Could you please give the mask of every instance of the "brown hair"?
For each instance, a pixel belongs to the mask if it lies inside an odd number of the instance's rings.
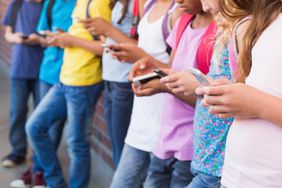
[[[239,82],[244,82],[246,78],[249,74],[251,69],[252,61],[252,56],[251,52],[253,47],[263,32],[282,11],[282,4],[281,0],[222,0],[221,6],[222,10],[222,14],[230,19],[234,19],[241,16],[242,18],[244,15],[251,15],[250,21],[247,28],[245,33],[244,40],[243,48],[239,55],[239,62],[237,72]],[[236,10],[237,14],[233,14]],[[240,12],[243,14],[238,14]]]
[[[122,1],[123,5],[122,14],[119,20],[118,19],[118,24],[122,24],[121,23],[125,17],[127,12],[128,12],[128,11],[130,0],[111,0],[110,3],[110,7],[112,10],[118,1]]]

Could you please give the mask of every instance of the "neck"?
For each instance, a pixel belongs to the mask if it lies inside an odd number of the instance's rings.
[[[195,18],[192,22],[192,28],[203,28],[209,25],[212,20],[213,20],[213,16],[209,13],[203,12],[196,14]]]

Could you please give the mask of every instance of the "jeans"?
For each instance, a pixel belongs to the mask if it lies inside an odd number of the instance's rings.
[[[105,81],[105,113],[106,123],[108,128],[113,150],[113,160],[115,165],[118,166],[118,165],[124,144],[124,142],[130,122],[133,104],[133,100],[134,96],[130,83],[121,83]]]
[[[25,129],[27,119],[28,109],[28,100],[30,95],[34,96],[33,97],[34,109],[39,102],[39,85],[38,80],[34,79],[11,79],[11,87],[10,110],[10,121],[9,140],[12,147],[12,154],[22,157],[25,157],[27,152],[27,139]]]
[[[159,157],[153,156],[147,173],[147,177],[144,186],[144,188],[183,188],[189,184],[193,178],[193,176],[190,171],[190,165],[191,161],[180,161],[174,158],[167,159],[165,160],[157,158]]]
[[[61,141],[63,130],[65,122],[65,118],[61,119],[60,119],[54,123],[52,127],[49,130],[49,136],[51,141],[55,146],[56,151]],[[41,101],[44,97],[53,86],[53,85],[47,83],[42,81],[40,81],[40,99]],[[43,170],[40,164],[36,155],[34,153],[33,155],[33,160],[32,171],[33,173],[41,171],[43,171]]]
[[[221,183],[220,182],[221,178],[213,176],[208,175],[200,172],[192,168],[191,167],[191,171],[194,176],[193,180],[192,181],[186,188],[219,188],[221,187]]]
[[[90,86],[81,87],[67,86],[60,83],[57,84],[51,89],[40,103],[32,115],[27,124],[26,129],[32,145],[40,163],[44,171],[44,176],[48,186],[54,188],[63,188],[67,187],[57,155],[55,146],[50,139],[48,132],[56,120],[67,118],[68,120],[68,125],[67,140],[70,159],[70,188],[87,188],[89,184],[91,163],[90,156],[90,130],[92,122],[93,108],[97,101],[103,89],[103,84],[101,83]]]
[[[150,162],[150,152],[143,151],[130,146],[126,144],[125,143],[122,153],[121,157],[120,162],[117,168],[112,181],[111,188],[142,188],[142,186],[145,180],[147,172]]]

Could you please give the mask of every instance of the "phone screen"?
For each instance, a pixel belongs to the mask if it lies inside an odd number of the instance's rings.
[[[154,69],[153,72],[154,72],[160,76],[160,77],[164,77],[169,75],[168,74],[164,72],[163,71],[158,69]]]
[[[211,84],[207,78],[200,70],[193,68],[189,68],[189,70],[195,78],[199,81],[201,85],[206,86],[211,86]]]

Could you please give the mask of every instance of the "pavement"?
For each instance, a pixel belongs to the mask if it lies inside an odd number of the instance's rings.
[[[9,119],[9,102],[10,92],[8,70],[8,66],[0,61],[0,157],[1,159],[10,152],[10,146],[8,141]],[[106,165],[102,159],[93,152],[92,153],[92,175],[91,182],[89,188],[108,188],[110,184],[113,173],[112,169]],[[25,164],[15,168],[11,169],[6,169],[0,166],[0,188],[9,188],[10,182],[20,177],[21,173],[26,170],[30,163],[31,159],[31,152],[29,148],[29,153]],[[68,174],[69,160],[67,152],[67,147],[64,138],[59,149],[58,154],[66,178],[67,180]]]

